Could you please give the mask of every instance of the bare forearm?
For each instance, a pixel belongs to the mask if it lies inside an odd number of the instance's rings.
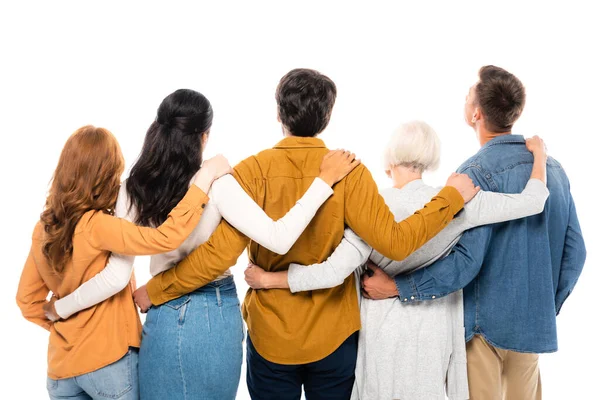
[[[264,289],[289,289],[288,278],[288,271],[280,271],[276,272],[269,272],[264,275],[263,285]]]
[[[531,175],[530,179],[538,179],[545,183],[546,183],[546,165],[547,157],[545,153],[540,152],[538,153],[534,153],[534,161]]]

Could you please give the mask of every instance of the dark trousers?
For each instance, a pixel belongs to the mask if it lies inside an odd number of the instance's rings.
[[[357,353],[358,331],[346,339],[333,353],[321,360],[307,364],[291,365],[276,364],[265,359],[257,352],[252,343],[249,334],[247,338],[247,384],[250,395],[253,400],[295,400],[300,399],[303,384],[306,400],[345,400],[350,399],[355,378],[355,372]]]

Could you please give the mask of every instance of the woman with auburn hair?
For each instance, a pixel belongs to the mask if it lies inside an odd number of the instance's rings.
[[[242,359],[243,324],[235,284],[229,270],[213,282],[185,296],[149,310],[144,325],[139,358],[140,394],[142,399],[235,399],[240,376]],[[157,226],[164,220],[168,211],[184,194],[195,171],[199,166],[209,137],[213,116],[211,104],[205,96],[193,90],[180,89],[167,96],[158,107],[156,118],[148,129],[141,153],[119,193],[116,209],[117,215],[145,226]],[[334,151],[324,157],[319,175],[296,205],[280,220],[274,221],[249,197],[233,176],[227,175],[213,183],[202,219],[190,236],[175,250],[152,256],[149,271],[154,275],[172,267],[209,238],[223,217],[233,226],[270,251],[284,255],[304,230],[321,205],[333,194],[331,186],[349,173],[359,163],[350,152]],[[55,310],[48,315],[53,319],[70,320],[117,293],[122,293],[132,275],[134,259],[130,254],[115,251],[104,269],[71,293],[54,304]]]
[[[409,300],[396,297],[372,301],[364,290],[360,300],[361,326],[352,399],[370,400],[409,399],[445,400],[465,400],[469,398],[463,316],[462,290],[419,304],[402,304]],[[251,264],[246,271],[246,282],[254,289],[289,288],[293,293],[337,286],[351,273],[363,274],[363,285],[368,285],[368,277],[375,273],[393,276],[426,266],[447,255],[465,230],[478,226],[511,220],[541,213],[549,193],[546,187],[546,154],[543,142],[539,137],[527,139],[527,149],[533,153],[533,165],[530,180],[521,194],[508,194],[480,191],[445,229],[402,262],[390,260],[373,250],[352,231],[348,228],[341,243],[325,262],[308,266],[291,264],[288,271],[270,272]],[[422,172],[436,170],[440,159],[440,141],[435,131],[426,122],[414,121],[402,125],[393,134],[384,154],[384,167],[394,186],[383,190],[381,194],[399,222],[421,208],[440,190],[425,184],[422,179]],[[364,266],[368,260],[375,265]]]
[[[51,399],[95,399],[101,397],[128,399],[138,399],[137,368],[137,349],[140,345],[141,326],[129,286],[108,300],[80,313],[69,320],[52,322],[45,317],[45,310],[50,305],[46,298],[51,290],[56,299],[65,296],[104,268],[111,252],[133,255],[152,254],[173,250],[181,244],[196,226],[208,201],[207,193],[213,180],[232,170],[224,157],[219,156],[207,161],[201,171],[196,171],[192,184],[164,221],[158,228],[139,227],[113,215],[125,163],[118,143],[108,129],[86,126],[79,129],[67,140],[60,157],[46,202],[46,207],[34,229],[31,248],[21,276],[17,294],[17,302],[25,318],[49,330],[48,365],[47,388]]]

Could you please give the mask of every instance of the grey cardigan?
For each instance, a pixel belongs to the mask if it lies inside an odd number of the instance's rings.
[[[428,302],[404,304],[400,298],[373,301],[364,298],[360,299],[362,328],[359,339],[356,379],[352,398],[367,400],[379,399],[444,400],[446,392],[450,400],[463,400],[468,399],[462,296],[462,290],[448,296]],[[369,258],[391,276],[411,271],[426,266],[447,255],[464,231],[477,226],[526,217],[542,212],[549,191],[541,180],[531,179],[521,194],[505,194],[481,191],[445,229],[406,259],[399,262],[388,259],[372,249],[348,228],[341,243],[325,262],[308,266],[290,264],[288,282],[292,292],[320,289],[337,286],[353,272],[360,274],[364,263]],[[382,191],[382,195],[398,221],[411,215],[438,193],[440,189],[424,185],[423,180],[415,180],[400,189],[391,188]]]

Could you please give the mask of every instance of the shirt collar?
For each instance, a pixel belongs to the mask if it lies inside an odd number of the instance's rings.
[[[481,151],[482,150],[494,145],[512,143],[525,143],[525,139],[522,135],[518,135],[508,134],[507,135],[503,135],[496,137],[489,141],[483,146],[481,147]]]
[[[275,149],[296,148],[327,148],[322,140],[315,137],[308,137],[288,136],[283,139],[274,146]]]

